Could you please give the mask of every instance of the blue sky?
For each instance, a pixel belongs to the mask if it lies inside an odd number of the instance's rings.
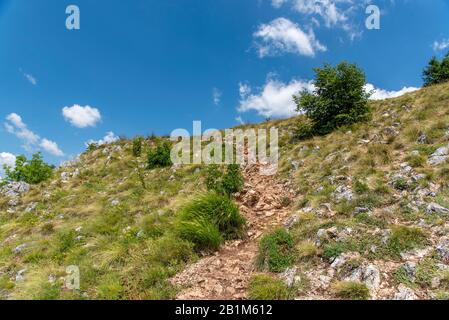
[[[185,128],[191,131],[192,121],[201,119],[204,128],[222,128],[234,126],[240,121],[253,122],[269,117],[285,117],[292,114],[291,94],[297,90],[310,87],[314,67],[346,60],[357,63],[365,70],[369,83],[378,88],[377,98],[392,96],[422,86],[421,72],[431,55],[441,56],[449,50],[449,0],[377,0],[367,1],[345,0],[163,0],[113,0],[103,1],[81,0],[0,0],[0,162],[7,163],[14,155],[42,150],[46,160],[56,164],[84,151],[86,141],[103,139],[109,132],[109,139],[120,135],[133,136],[139,134],[168,134],[176,128]],[[370,2],[381,9],[381,30],[365,29],[366,8]],[[66,25],[66,6],[74,4],[80,8],[81,30],[67,30]]]

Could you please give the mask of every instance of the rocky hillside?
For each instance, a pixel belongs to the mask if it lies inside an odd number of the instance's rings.
[[[37,186],[15,183],[2,187],[0,201],[0,299],[132,299],[215,298],[238,299],[246,298],[301,299],[449,299],[449,83],[431,87],[394,99],[371,103],[374,118],[367,123],[345,128],[328,135],[305,140],[296,139],[297,125],[303,117],[261,124],[257,126],[276,126],[280,129],[281,166],[277,177],[260,178],[253,167],[244,167],[245,189],[234,197],[248,223],[244,238],[228,242],[212,255],[195,251],[192,244],[177,237],[172,229],[178,209],[204,188],[205,167],[191,166],[146,170],[146,158],[132,156],[132,142],[124,140],[89,151],[58,169],[50,181]],[[81,289],[76,291],[65,288],[66,267],[79,266]],[[147,139],[143,151],[151,147],[153,140]]]

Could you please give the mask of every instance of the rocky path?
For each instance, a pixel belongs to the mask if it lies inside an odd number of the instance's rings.
[[[259,237],[266,232],[282,224],[290,214],[290,208],[286,204],[288,199],[293,199],[293,194],[289,192],[289,187],[277,181],[274,175],[269,176],[261,174],[261,170],[267,169],[259,165],[249,165],[243,171],[245,186],[244,190],[235,197],[242,214],[247,218],[247,234],[244,239],[227,242],[221,249],[212,256],[205,257],[170,280],[175,285],[184,288],[176,298],[182,300],[196,299],[207,300],[233,300],[246,298],[248,283],[254,270],[254,260],[257,254]]]

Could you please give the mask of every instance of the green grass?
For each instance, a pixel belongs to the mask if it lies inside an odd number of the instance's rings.
[[[333,284],[332,289],[336,297],[345,300],[367,300],[370,298],[370,294],[369,290],[366,285],[361,283],[348,281],[341,281]]]
[[[200,195],[195,198],[180,210],[177,217],[176,227],[177,231],[181,237],[194,243],[197,249],[202,250],[216,250],[223,241],[240,237],[243,232],[243,228],[245,224],[245,220],[241,215],[238,208],[230,198],[214,193],[209,193]]]
[[[268,275],[255,275],[250,281],[248,293],[249,300],[287,300],[291,297],[291,293],[285,284],[280,280]]]
[[[398,257],[401,253],[417,248],[424,246],[427,242],[426,236],[422,230],[418,228],[402,226],[396,226],[392,228],[392,234],[389,240],[386,248],[388,252],[394,256]]]
[[[268,270],[272,272],[282,272],[296,261],[296,257],[293,237],[285,229],[279,229],[264,236],[261,240],[259,246],[259,252],[256,261],[259,270]]]

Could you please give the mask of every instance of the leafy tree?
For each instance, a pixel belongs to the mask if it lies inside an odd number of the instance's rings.
[[[304,111],[307,117],[311,120],[314,132],[320,134],[325,134],[330,132],[339,127],[368,119],[370,115],[370,109],[368,105],[368,99],[370,95],[365,89],[366,79],[365,75],[361,69],[354,64],[343,62],[334,67],[328,64],[322,68],[315,68],[316,77],[314,83],[316,88],[314,93],[304,91],[294,97],[298,111]]]
[[[424,86],[428,86],[444,82],[449,80],[449,51],[444,58],[440,62],[436,57],[432,57],[424,71],[423,74]]]
[[[45,163],[42,159],[41,153],[36,153],[32,155],[32,159],[28,161],[26,157],[22,155],[17,157],[14,168],[4,167],[6,176],[6,180],[11,181],[23,181],[30,184],[37,184],[51,178],[54,167]]]
[[[152,149],[148,152],[148,169],[161,168],[172,166],[173,164],[171,160],[171,146],[169,142],[158,142],[156,148]]]

